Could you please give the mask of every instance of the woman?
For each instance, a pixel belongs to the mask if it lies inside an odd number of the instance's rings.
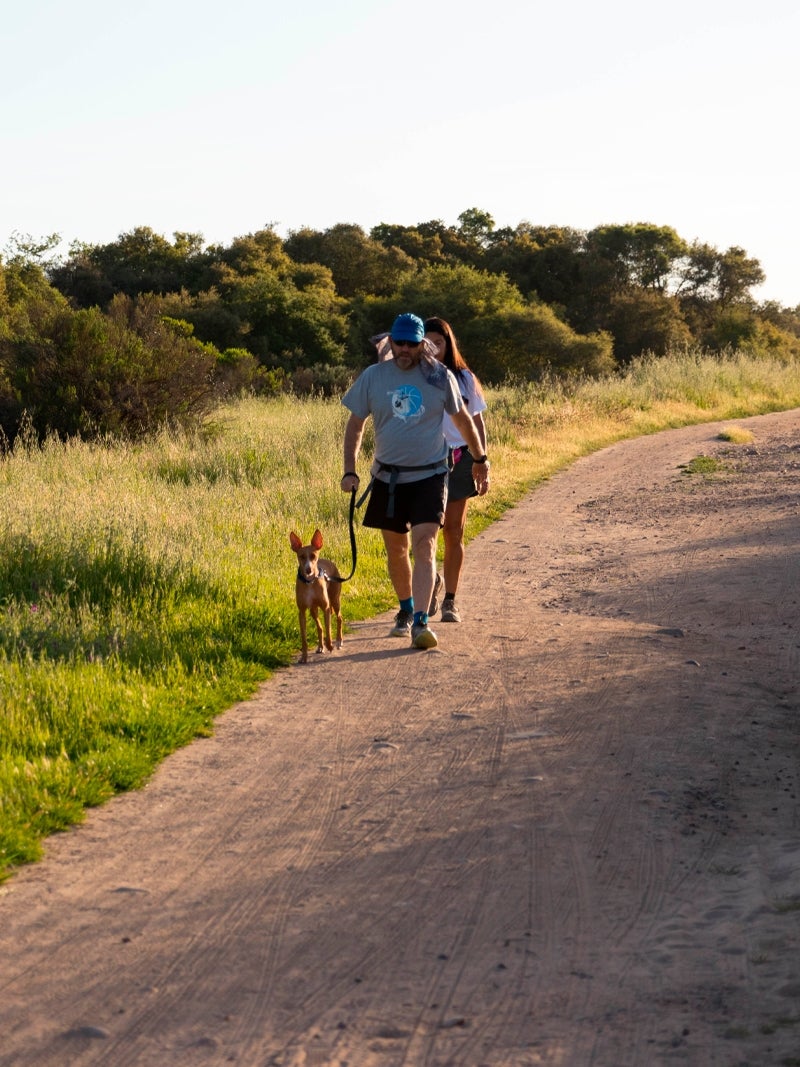
[[[444,561],[443,565],[445,598],[442,603],[441,621],[446,622],[462,622],[455,600],[465,553],[463,540],[468,499],[478,494],[472,474],[473,457],[465,444],[463,437],[447,413],[443,418],[443,429],[448,445],[453,451],[453,466],[448,479],[448,498],[443,525],[444,547]],[[437,357],[455,376],[467,411],[472,417],[480,439],[482,455],[486,453],[486,429],[482,413],[487,407],[481,385],[459,351],[456,339],[449,324],[438,316],[425,320],[425,339],[433,346]],[[437,574],[435,597],[442,583]]]

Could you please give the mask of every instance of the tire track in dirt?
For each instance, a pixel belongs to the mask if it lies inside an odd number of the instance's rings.
[[[395,824],[404,817],[397,798],[401,790],[413,791],[417,772],[412,762],[400,771],[396,752],[421,741],[425,726],[403,731],[402,740],[396,743],[387,739],[398,735],[396,722],[393,715],[373,738],[358,737],[346,751],[341,744],[336,772],[340,779],[340,796],[352,798],[339,806],[335,840],[326,843],[325,853],[332,859],[322,861],[319,868],[326,883],[334,883],[338,875],[349,876],[350,869],[369,857],[383,835],[392,834]],[[300,1037],[290,1040],[284,1048],[284,1053],[305,1038],[306,1027],[318,1027],[320,1005],[323,999],[329,1004],[335,990],[327,983],[294,1001],[292,1013],[295,1028],[299,1027]],[[371,953],[370,967],[392,958],[397,940],[386,936],[384,916],[380,915],[372,922],[362,922],[359,933],[362,939],[380,944],[380,954]],[[341,936],[331,929],[329,935],[316,933],[314,940],[314,952],[323,958],[332,959],[341,948]],[[351,721],[357,710],[352,704],[353,685],[340,686],[338,721]],[[357,956],[336,983],[342,993],[349,992],[366,962]],[[380,761],[387,781],[376,778],[373,764],[376,759]],[[414,819],[426,817],[425,805],[416,805]],[[391,669],[395,682],[401,673],[395,661]],[[288,960],[292,953],[283,945],[280,954]],[[402,884],[398,889],[401,899],[408,889]],[[264,1001],[265,1012],[269,1005]]]
[[[494,716],[495,727],[492,734],[487,740],[488,758],[483,761],[488,769],[488,784],[495,785],[497,780],[500,756],[502,752],[502,732],[496,729],[498,718],[501,723],[505,718],[504,712],[498,713],[498,702],[491,689],[484,693],[484,699],[491,707],[491,712]],[[471,843],[462,836],[460,840],[460,846],[464,852],[471,848],[469,855],[473,856],[476,849],[480,850],[485,837],[485,831],[481,830]],[[437,785],[446,792],[447,789],[447,776],[453,774],[458,769],[449,764],[444,773],[440,770],[437,776]],[[453,716],[460,716],[464,714],[465,707],[476,708],[475,695],[470,695],[468,706],[462,701],[456,705]],[[391,954],[398,957],[398,950],[394,939],[384,939],[384,948]],[[430,870],[431,865],[426,856],[417,856],[416,867]],[[447,885],[443,887],[435,881],[430,883],[430,890],[435,898]],[[380,1003],[384,998],[386,990],[378,989],[372,996],[371,1001]],[[467,924],[467,930],[477,925],[477,920],[474,916]],[[483,895],[484,890],[482,881],[477,891],[479,900]],[[420,1041],[420,1027],[418,1024],[417,1031],[412,1031],[415,1035],[415,1040]],[[459,804],[465,804],[465,796],[463,792],[459,794]],[[480,784],[481,788],[485,788],[487,783],[482,776]],[[405,944],[404,951],[407,956],[410,951],[409,944]],[[437,1004],[447,998],[439,995],[436,1000]],[[441,853],[441,844],[436,844],[436,853]],[[455,877],[451,874],[446,875],[452,884]],[[399,966],[402,960],[395,959],[395,969]],[[452,865],[445,864],[445,871],[452,869]],[[502,703],[505,703],[505,693],[501,691]],[[305,1040],[307,1035],[302,1035],[300,1039],[301,1043]],[[459,880],[458,889],[461,893],[461,881]],[[416,944],[411,943],[411,947],[416,951]],[[489,868],[483,877],[489,877]],[[499,676],[495,675],[495,686]],[[481,733],[487,733],[484,727]],[[364,1004],[361,1010],[364,1015]],[[430,1039],[422,1038],[423,1042]],[[435,860],[435,854],[430,859]],[[433,662],[427,658],[426,662]],[[459,870],[457,864],[454,869]],[[376,1027],[379,1032],[381,1027]],[[489,712],[487,708],[487,717]]]
[[[135,1044],[137,1037],[147,1033],[163,1031],[179,1003],[187,997],[208,1003],[212,1002],[220,973],[233,972],[240,965],[242,942],[253,928],[261,931],[256,964],[250,963],[248,996],[241,999],[237,1020],[237,1030],[247,1033],[259,1024],[265,1005],[270,1005],[277,964],[293,902],[302,885],[305,871],[315,858],[328,832],[336,800],[335,783],[328,777],[328,786],[310,795],[304,793],[281,817],[274,834],[287,876],[270,880],[268,904],[265,889],[225,898],[223,906],[210,912],[188,942],[177,952],[159,978],[159,998],[127,1031],[125,1045],[114,1053],[118,1067],[137,1062],[140,1053]],[[246,854],[226,866],[232,884],[243,883],[252,863]],[[298,826],[315,828],[311,834],[297,832]],[[275,870],[278,864],[272,859],[271,870]]]
[[[447,728],[455,747],[439,766],[434,767],[438,794],[430,791],[427,800],[420,800],[420,793],[415,793],[415,803],[408,813],[415,823],[423,826],[436,805],[458,780],[465,766],[476,757],[476,749],[486,744],[484,737],[486,730],[465,730],[475,712],[479,689],[467,687],[467,695],[453,706]],[[416,848],[413,865],[408,865],[413,872],[425,871],[424,893],[430,896],[433,904],[441,891],[462,893],[465,868],[470,874],[486,865],[480,858],[481,843],[486,831],[479,829],[472,834],[458,834],[458,858],[444,856],[442,842],[434,837],[427,846]],[[373,970],[383,957],[395,966],[388,969],[388,975],[401,969],[405,960],[424,953],[422,938],[409,931],[405,922],[400,922],[396,934],[388,936],[384,930],[378,957],[373,954],[370,962]],[[360,1013],[367,1016],[385,1000],[388,990],[379,984],[360,1003]],[[401,1028],[383,1027],[376,1021],[376,1034],[398,1032],[419,1036],[420,1024],[414,1029],[412,1021]],[[411,782],[427,764],[415,759],[414,765],[394,782]],[[396,903],[399,907],[409,890],[408,882],[404,881],[398,886]],[[420,742],[431,727],[427,722],[415,727],[415,741]],[[491,752],[495,754],[498,746],[497,732],[493,729],[489,743]],[[294,1048],[306,1040],[307,1035],[302,1031],[291,1041]],[[420,892],[420,875],[413,873],[414,888],[418,896]],[[302,1006],[305,1011],[314,1011],[316,1006],[307,1000]],[[402,759],[402,753],[395,752],[390,755],[394,764]],[[337,1056],[345,1055],[339,1047],[347,1039],[342,1037],[337,1044]],[[479,902],[482,895],[482,880],[474,899]],[[398,748],[410,748],[407,738]],[[434,970],[441,970],[441,963],[434,963]],[[431,769],[429,765],[422,775],[427,776]],[[409,831],[403,827],[402,837]],[[386,927],[385,917],[379,920]],[[427,665],[433,661],[426,657]]]

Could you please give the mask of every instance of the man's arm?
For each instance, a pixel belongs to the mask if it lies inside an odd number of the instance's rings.
[[[356,470],[356,462],[361,447],[366,420],[351,413],[345,426],[343,455],[345,472],[341,482],[341,490],[348,492],[358,487],[359,479]]]

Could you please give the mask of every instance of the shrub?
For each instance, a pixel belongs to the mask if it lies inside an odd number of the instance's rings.
[[[9,440],[15,439],[25,419],[40,438],[52,432],[61,437],[114,434],[137,438],[165,423],[189,425],[210,409],[215,399],[214,379],[217,351],[189,336],[180,325],[166,323],[147,297],[135,302],[126,296],[116,296],[106,315],[96,308],[74,311],[62,303],[37,316],[36,329],[26,327],[31,316],[18,316],[16,326],[0,339],[0,428]]]

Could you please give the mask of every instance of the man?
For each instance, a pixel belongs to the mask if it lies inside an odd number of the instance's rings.
[[[428,625],[428,610],[433,598],[436,575],[436,540],[443,521],[447,498],[448,448],[442,429],[444,412],[450,415],[476,460],[471,468],[479,495],[488,491],[489,465],[473,420],[465,410],[454,375],[428,349],[421,318],[406,312],[395,319],[388,338],[393,357],[366,368],[341,400],[351,413],[344,434],[344,474],[340,488],[348,493],[358,487],[356,464],[367,418],[373,417],[375,444],[371,493],[362,525],[380,529],[385,543],[389,576],[400,603],[392,635],[411,637],[413,647],[429,650],[439,643]]]

